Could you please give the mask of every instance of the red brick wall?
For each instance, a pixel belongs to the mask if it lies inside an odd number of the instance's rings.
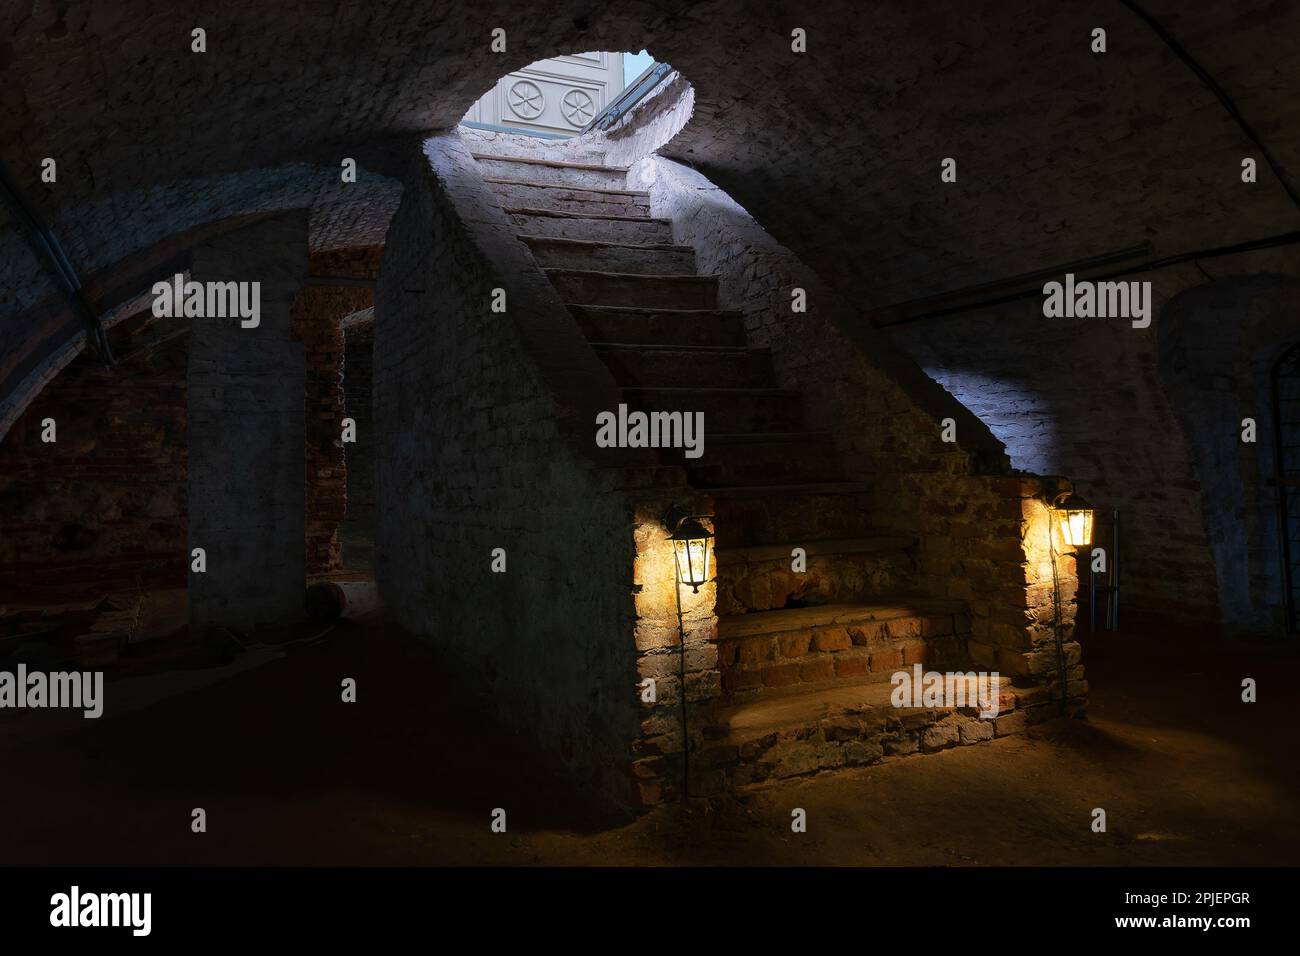
[[[72,363],[37,396],[0,443],[0,640],[48,631],[56,621],[63,626],[56,636],[71,639],[68,629],[139,631],[158,608],[157,592],[186,588],[188,569],[186,546],[187,353],[185,337],[162,341],[163,325],[133,338],[128,334],[143,322],[129,319],[113,332],[114,347],[121,363],[111,370],[96,366],[83,356]],[[56,420],[57,442],[43,444],[41,422],[48,417]]]
[[[375,426],[373,412],[373,361],[374,327],[370,324],[351,326],[345,331],[346,341],[344,368],[344,385],[347,415],[357,423],[356,441],[346,447],[347,512],[345,521],[340,529],[345,567],[351,571],[373,571],[376,521],[376,493]]]
[[[310,283],[305,285],[290,309],[294,335],[304,343],[306,356],[305,433],[307,575],[312,576],[344,569],[338,531],[346,513],[346,467],[341,439],[342,421],[346,414],[342,380],[345,342],[339,323],[344,316],[373,305],[373,287]],[[362,247],[312,255],[309,270],[311,276],[373,279],[377,274],[381,247]]]
[[[183,625],[188,581],[187,510],[187,390],[188,340],[175,323],[152,323],[147,313],[123,322],[110,333],[120,366],[105,370],[83,356],[68,366],[35,399],[0,442],[0,643],[41,637],[68,644],[80,633],[119,631],[134,637],[158,627]],[[346,478],[340,434],[344,408],[341,382],[344,341],[337,320],[372,303],[374,291],[366,286],[308,285],[294,306],[295,327],[307,351],[306,429],[308,573],[322,573],[342,567],[336,533],[346,508]],[[381,249],[374,246],[313,257],[312,275],[373,278]],[[57,442],[41,442],[41,421],[55,418]]]

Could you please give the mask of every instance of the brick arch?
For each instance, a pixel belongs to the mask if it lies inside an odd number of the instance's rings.
[[[295,165],[243,171],[86,202],[48,222],[81,273],[82,288],[92,308],[106,324],[121,317],[116,310],[124,302],[147,291],[154,282],[187,268],[191,250],[218,236],[288,209],[309,209],[311,248],[321,252],[380,243],[401,191],[400,183],[375,170],[386,167],[379,153],[358,154],[357,183],[343,185],[336,166]],[[0,231],[0,278],[16,307],[0,318],[0,437],[40,388],[84,347],[84,327],[51,277],[31,253],[24,234]]]
[[[15,104],[0,120],[13,174],[48,215],[80,270],[91,271],[135,252],[154,212],[131,201],[132,191],[187,182],[189,190],[229,189],[226,214],[254,205],[267,184],[225,178],[297,162],[336,168],[340,156],[357,156],[389,176],[405,158],[396,143],[454,125],[468,103],[505,72],[545,56],[580,49],[650,49],[691,79],[696,95],[694,122],[671,141],[664,154],[699,168],[802,259],[865,310],[1098,252],[1114,241],[1114,224],[1140,208],[1133,231],[1172,251],[1284,231],[1290,219],[1272,181],[1244,197],[1214,172],[1243,149],[1193,99],[1173,103],[1162,91],[1181,89],[1188,76],[1143,22],[1124,13],[1110,26],[1112,43],[1134,52],[1142,72],[1117,80],[1078,40],[1094,18],[1087,10],[1063,11],[1048,30],[1031,0],[953,5],[943,16],[921,15],[908,0],[891,0],[865,7],[842,0],[814,6],[791,0],[757,6],[620,0],[593,8],[580,0],[530,7],[503,0],[469,0],[433,5],[403,0],[340,4],[330,15],[279,25],[253,0],[232,0],[210,24],[207,60],[188,52],[193,17],[179,9],[136,15],[127,0],[113,17],[68,16],[56,32],[48,12],[0,14]],[[1252,96],[1252,119],[1259,128],[1287,129],[1272,116],[1293,99],[1276,86],[1276,66],[1295,54],[1279,39],[1294,34],[1297,11],[1274,11],[1262,55],[1245,56],[1232,31],[1241,12],[1226,8],[1180,12],[1176,32],[1213,73],[1230,66],[1233,96]],[[962,189],[934,189],[933,160],[951,153],[962,143]],[[110,225],[86,231],[75,211],[93,197],[115,196]],[[1283,131],[1270,144],[1283,165],[1293,167],[1300,141]],[[38,183],[40,159],[57,155],[62,173],[57,191]],[[1151,155],[1158,183],[1131,176],[1130,156]],[[810,51],[800,59],[789,50],[791,28],[806,29]],[[489,52],[490,30],[507,29],[508,53]],[[1063,100],[1097,104],[1071,113],[1047,108]],[[1116,127],[1130,124],[1123,151],[1111,148]],[[17,290],[35,275],[29,262],[10,286]],[[1151,114],[1166,117],[1160,125],[1129,122]],[[50,68],[59,69],[60,84],[42,82]],[[1075,147],[1061,151],[1062,123]]]
[[[64,297],[49,293],[18,315],[7,317],[15,326],[29,330],[25,337],[16,339],[0,365],[0,441],[38,394],[86,347],[86,331]],[[194,248],[214,238],[265,218],[267,213],[250,213],[211,221],[169,236],[83,278],[83,292],[105,328],[110,328],[150,306],[150,287],[162,277],[187,272],[190,253]]]

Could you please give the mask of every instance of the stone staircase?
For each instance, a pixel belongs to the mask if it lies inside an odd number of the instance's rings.
[[[748,346],[740,313],[720,308],[718,276],[698,274],[693,247],[674,245],[671,220],[652,218],[649,193],[626,189],[626,170],[587,163],[475,154],[484,178],[615,380],[630,409],[705,413],[705,454],[697,460],[677,458],[692,485],[712,495],[716,511],[718,648],[723,697],[710,709],[701,708],[702,740],[692,754],[693,791],[709,793],[760,781],[982,740],[1023,729],[1025,714],[1015,712],[1019,695],[1004,679],[1001,717],[982,721],[971,708],[894,709],[889,702],[891,674],[920,662],[927,669],[966,669],[970,619],[964,604],[922,595],[913,557],[915,542],[872,528],[869,484],[846,480],[828,434],[806,427],[801,393],[779,387],[767,349]],[[795,548],[803,549],[807,568],[792,571]]]

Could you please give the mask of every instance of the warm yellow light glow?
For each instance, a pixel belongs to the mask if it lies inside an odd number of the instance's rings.
[[[697,592],[700,586],[708,582],[709,578],[712,553],[712,534],[697,521],[693,519],[687,519],[672,537],[679,581],[690,586]]]
[[[1067,546],[1076,549],[1088,546],[1092,539],[1094,511],[1088,504],[1076,495],[1071,494],[1063,501],[1057,504],[1054,508],[1057,523],[1063,540]]]

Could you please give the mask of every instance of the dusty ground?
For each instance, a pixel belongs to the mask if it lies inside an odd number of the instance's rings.
[[[1300,864],[1300,780],[1293,747],[1298,691],[1289,676],[1296,655],[1275,647],[1205,643],[1181,634],[1135,633],[1093,641],[1087,652],[1094,697],[1089,721],[1057,724],[1035,739],[1012,738],[793,783],[760,792],[718,814],[664,810],[630,821],[596,814],[533,758],[522,743],[478,720],[424,648],[372,626],[343,623],[320,646],[308,646],[214,684],[111,719],[75,722],[57,735],[10,745],[0,753],[0,816],[6,823],[0,863],[229,864],[920,864]],[[1243,675],[1260,681],[1260,703],[1245,706],[1238,695]],[[344,676],[358,679],[359,703],[339,703],[339,682]],[[488,815],[495,806],[508,809],[509,833],[491,834]],[[1110,831],[1096,835],[1089,827],[1093,807],[1106,809]],[[789,832],[790,809],[807,810],[808,833]],[[208,833],[190,833],[190,810],[207,809]]]

